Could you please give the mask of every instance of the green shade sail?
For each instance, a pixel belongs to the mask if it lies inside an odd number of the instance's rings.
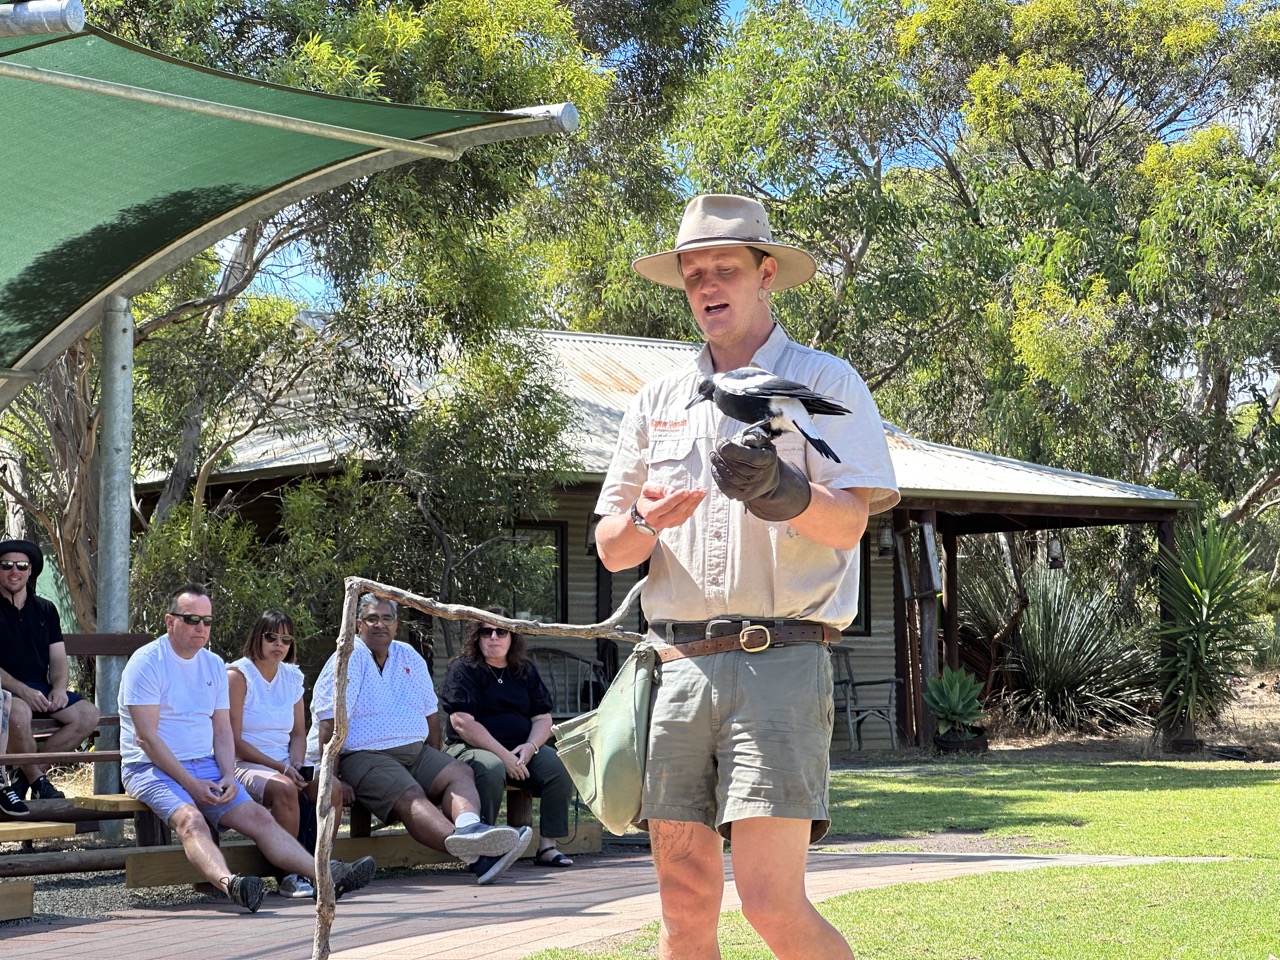
[[[575,128],[577,115],[569,104],[502,113],[445,110],[325,95],[249,80],[164,57],[92,28],[76,35],[0,39],[0,409],[28,380],[101,319],[103,301],[111,294],[131,296],[175,266],[244,226],[323,190],[426,155],[454,160],[472,145]]]

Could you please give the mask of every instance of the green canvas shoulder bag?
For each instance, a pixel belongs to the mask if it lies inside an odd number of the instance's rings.
[[[556,749],[583,801],[607,830],[620,836],[637,817],[640,810],[649,735],[651,692],[659,680],[658,659],[654,646],[642,641],[637,644],[606,691],[596,709],[553,726]]]

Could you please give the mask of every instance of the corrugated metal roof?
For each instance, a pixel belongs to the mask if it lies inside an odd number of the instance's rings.
[[[1174,508],[1191,505],[1170,492],[912,438],[895,425],[884,424],[902,495],[911,498],[1000,502],[1005,501],[1115,505],[1158,504]],[[540,333],[563,370],[562,386],[580,415],[573,436],[583,467],[582,480],[602,479],[612,456],[619,424],[633,395],[646,383],[688,364],[701,348],[698,344],[609,335],[549,331]],[[350,438],[325,438],[310,434],[286,435],[264,430],[234,447],[233,464],[216,474],[223,481],[309,472],[332,464],[338,455],[352,452],[356,446]]]

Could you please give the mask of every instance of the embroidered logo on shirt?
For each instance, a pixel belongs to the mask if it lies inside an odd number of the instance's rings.
[[[650,423],[650,428],[653,434],[657,435],[672,434],[677,433],[687,426],[688,422],[687,418],[676,420],[672,420],[657,418],[651,418]]]

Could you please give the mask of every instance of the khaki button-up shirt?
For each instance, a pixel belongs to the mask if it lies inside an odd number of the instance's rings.
[[[709,401],[685,410],[702,378],[714,372],[708,348],[682,370],[646,385],[633,401],[623,421],[615,453],[595,510],[602,516],[629,511],[646,479],[675,488],[704,487],[709,493],[686,524],[662,532],[650,560],[650,570],[642,601],[649,620],[702,620],[731,616],[811,619],[842,629],[857,615],[859,550],[840,551],[800,536],[787,522],[767,522],[751,515],[742,503],[725,498],[712,478],[709,456],[718,440],[736,435],[746,425],[726,417]],[[815,417],[815,424],[842,462],[825,459],[797,433],[786,432],[774,442],[780,456],[801,469],[812,482],[833,489],[869,488],[871,514],[888,510],[900,499],[881,419],[865,384],[849,364],[833,356],[795,344],[778,325],[753,359],[753,365],[831,397],[853,411],[848,415]]]

